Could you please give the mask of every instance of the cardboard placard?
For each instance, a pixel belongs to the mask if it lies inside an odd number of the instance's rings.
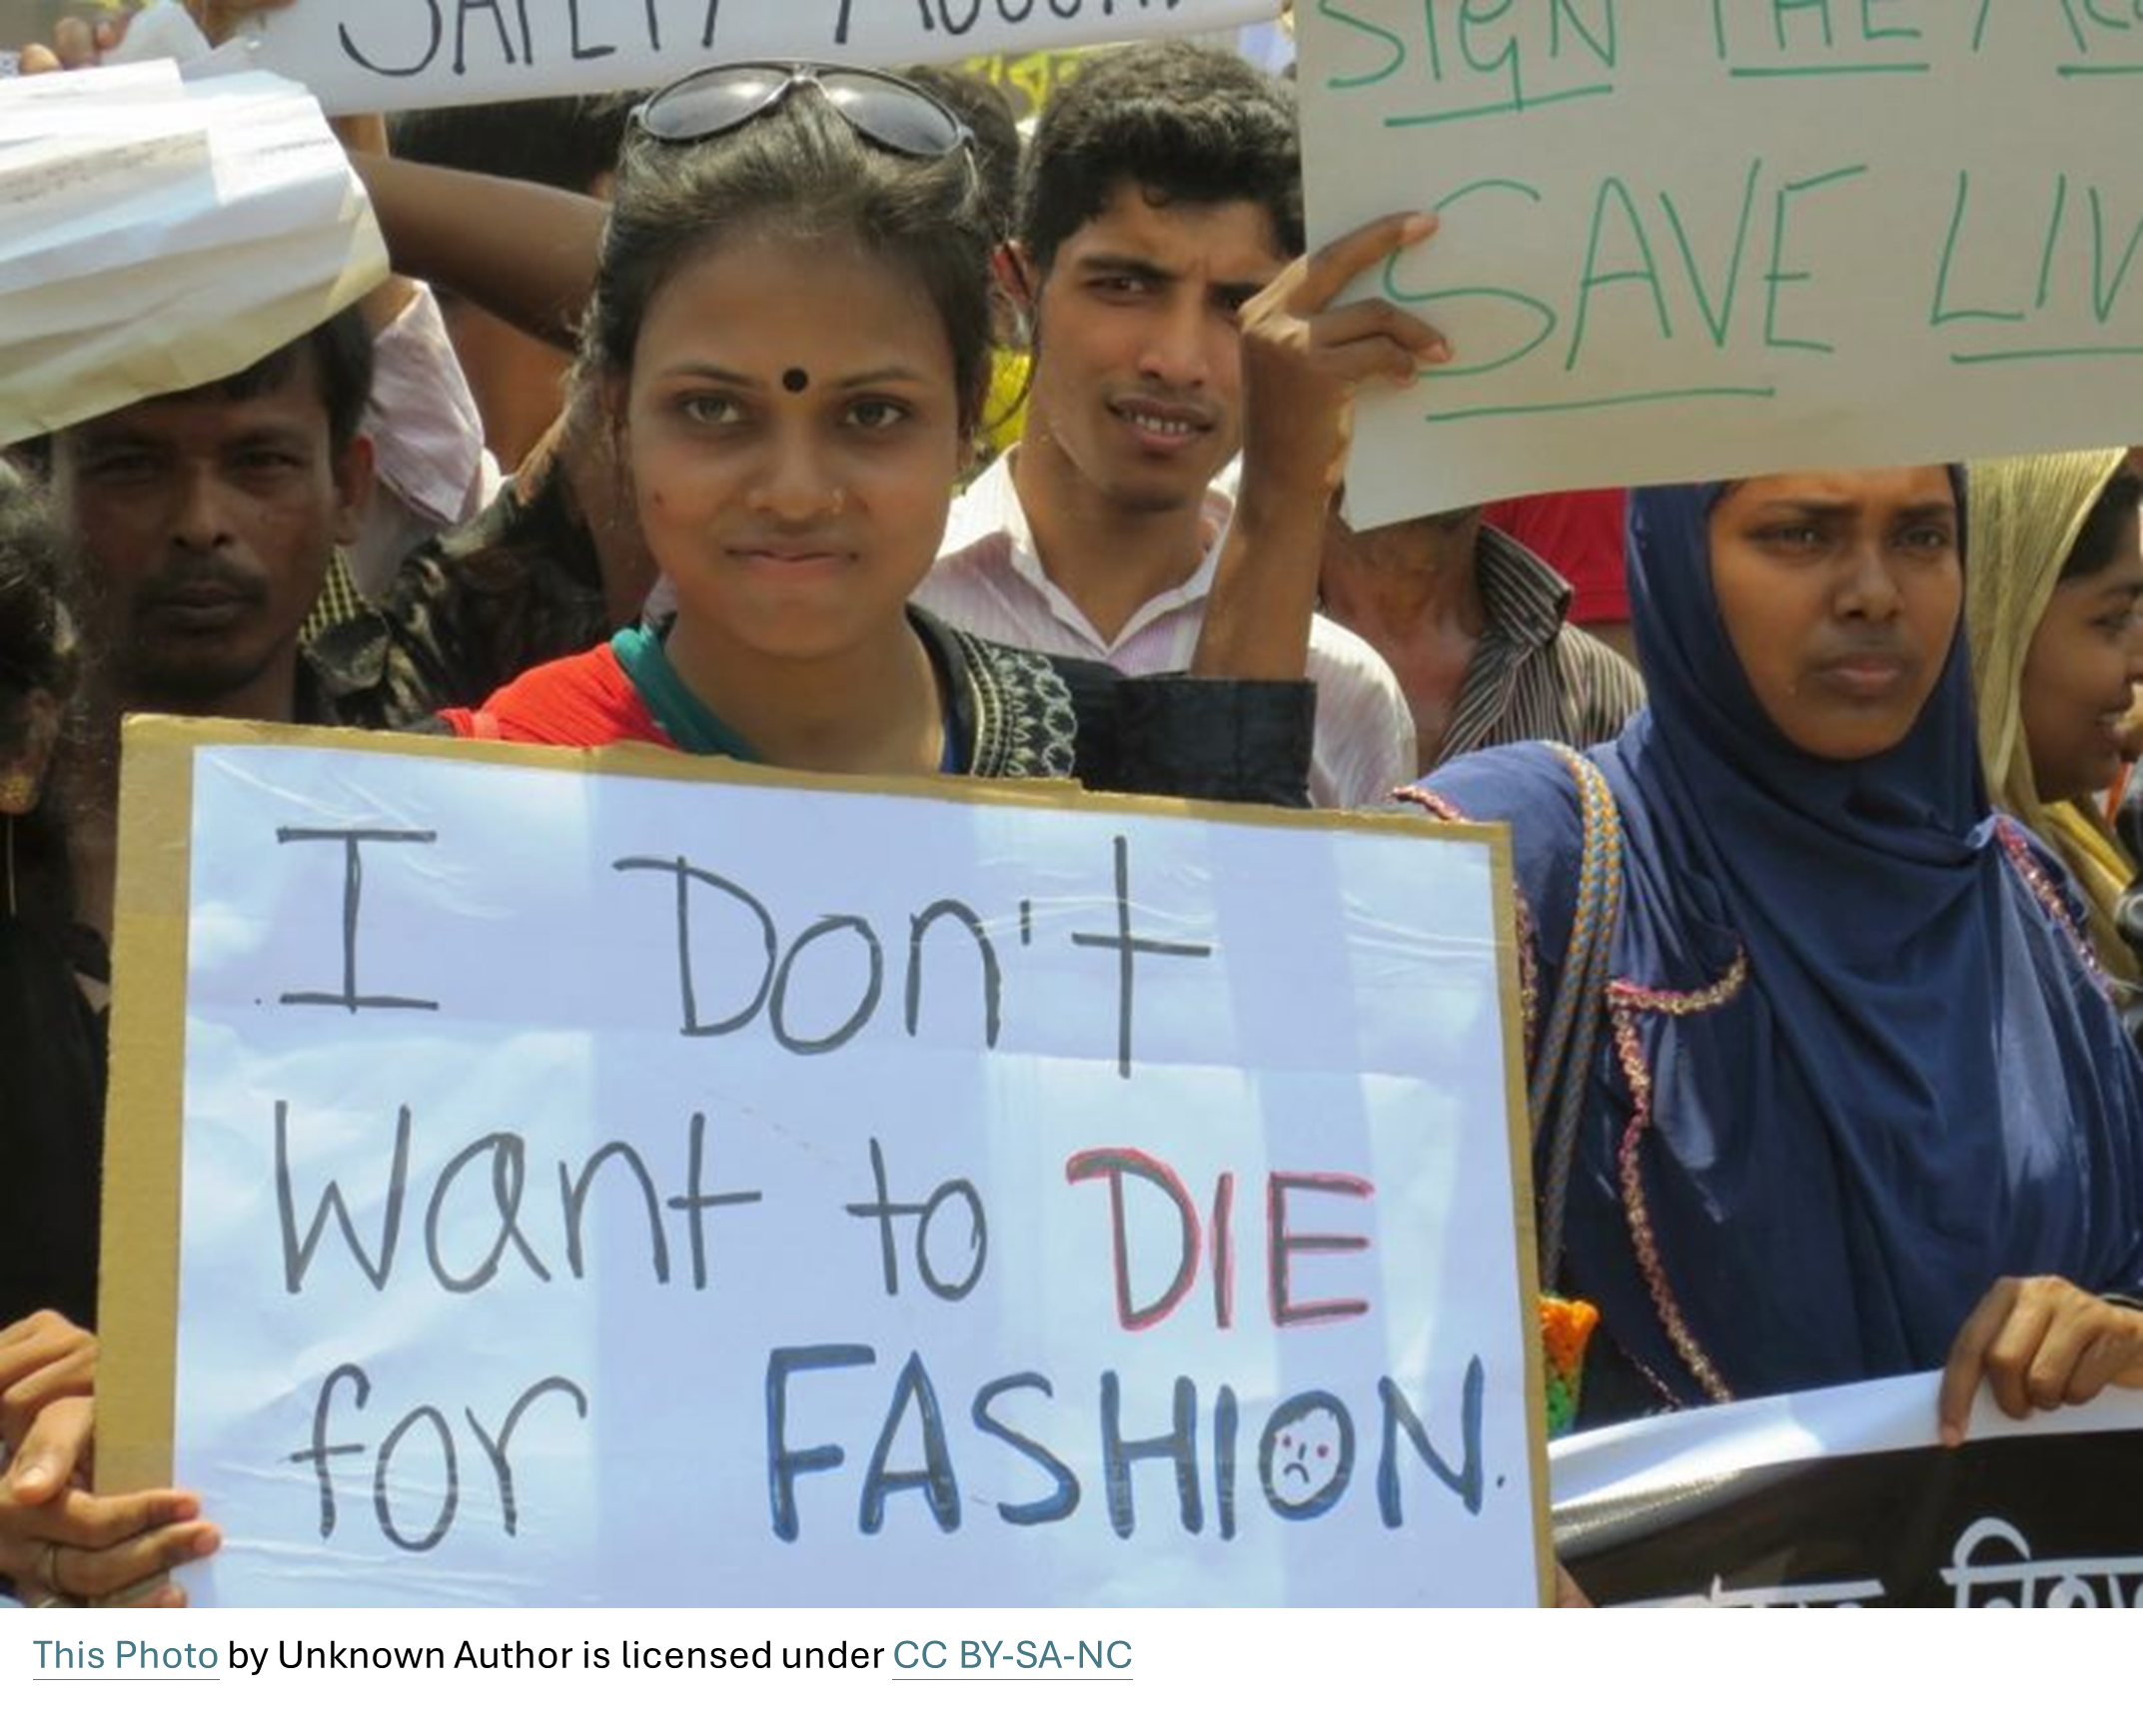
[[[199,1489],[229,1542],[188,1579],[197,1603],[659,1605],[1530,1603],[1545,1587],[1540,1403],[1506,842],[1497,831],[1102,798],[969,779],[835,788],[639,749],[589,754],[153,720],[128,725],[99,1469]]]
[[[1924,0],[1534,0],[1486,7],[1446,0],[1316,0],[1299,8],[1309,230],[1318,243],[1391,210],[1438,210],[1442,231],[1357,287],[1403,305],[1446,332],[1456,359],[1404,392],[1373,393],[1359,410],[1346,499],[1352,520],[1366,526],[1534,491],[1741,475],[1804,466],[1918,463],[2135,440],[2143,418],[2143,187],[2132,172],[2143,36],[2128,8]]]

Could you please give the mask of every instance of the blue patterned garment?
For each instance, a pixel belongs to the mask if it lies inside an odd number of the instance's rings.
[[[2057,1274],[2099,1293],[2143,1287],[2143,1066],[2075,941],[2057,863],[2025,833],[1993,817],[1978,763],[1962,632],[1913,730],[1895,749],[1859,762],[1824,761],[1791,746],[1760,706],[1735,655],[1712,589],[1707,528],[1716,486],[1638,490],[1631,498],[1631,591],[1649,704],[1614,742],[1593,751],[1623,816],[1626,891],[1611,958],[1610,1022],[1591,1069],[1569,1206],[1566,1290],[1598,1302],[1611,1341],[1670,1402],[1760,1395],[1934,1367],[1992,1281],[2006,1275]],[[1471,817],[1513,822],[1520,888],[1535,919],[1541,1005],[1549,1004],[1570,932],[1581,838],[1574,779],[1548,748],[1519,747],[1470,756],[1438,771],[1427,787]]]

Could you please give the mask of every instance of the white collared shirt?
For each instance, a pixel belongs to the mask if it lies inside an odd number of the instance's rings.
[[[1185,581],[1146,600],[1111,641],[1101,637],[1079,605],[1044,572],[1012,476],[1010,451],[998,457],[954,503],[937,561],[915,594],[915,601],[944,619],[979,636],[1038,651],[1103,660],[1129,676],[1189,669],[1233,506],[1228,493],[1209,488],[1203,510],[1211,534],[1206,555]],[[1357,635],[1319,614],[1312,619],[1307,671],[1318,687],[1318,701],[1310,792],[1319,807],[1356,807],[1383,804],[1393,789],[1415,777],[1415,736],[1411,714],[1395,676],[1379,653]]]

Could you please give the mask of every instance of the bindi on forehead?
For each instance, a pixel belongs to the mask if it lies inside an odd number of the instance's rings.
[[[799,395],[808,390],[810,379],[808,372],[801,367],[790,367],[781,374],[781,383],[785,391],[793,395]]]

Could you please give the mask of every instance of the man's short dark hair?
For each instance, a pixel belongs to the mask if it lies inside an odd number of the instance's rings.
[[[329,422],[332,452],[338,459],[346,452],[359,428],[370,400],[374,373],[374,340],[359,307],[353,306],[237,373],[192,389],[155,397],[176,399],[215,398],[233,402],[249,401],[280,389],[307,354],[311,354]],[[53,435],[40,434],[26,438],[6,450],[40,483],[51,477]]]
[[[429,165],[539,184],[575,193],[589,193],[600,178],[614,171],[629,117],[642,92],[591,97],[547,98],[411,111],[390,119],[391,148],[396,157]]]
[[[243,403],[280,389],[310,355],[328,419],[332,452],[340,458],[355,437],[372,393],[375,345],[360,308],[353,305],[242,371],[189,391],[170,395],[176,399],[213,398]]]
[[[1250,200],[1267,210],[1280,252],[1291,257],[1303,250],[1300,150],[1292,94],[1237,54],[1170,39],[1096,55],[1051,96],[1041,115],[1023,165],[1018,236],[1034,270],[1045,275],[1064,241],[1099,214],[1126,182],[1136,186],[1154,203],[1211,205]]]

